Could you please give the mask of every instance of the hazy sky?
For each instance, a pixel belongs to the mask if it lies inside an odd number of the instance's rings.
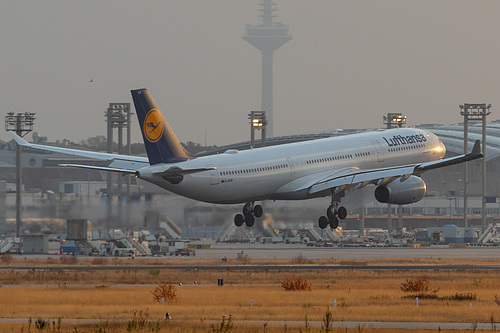
[[[221,145],[250,139],[247,112],[260,109],[261,56],[259,51],[242,39],[246,23],[258,24],[258,0],[176,0],[138,1],[134,0],[94,1],[51,0],[16,1],[0,1],[0,100],[3,117],[9,112],[37,112],[35,130],[52,140],[67,138],[75,141],[106,133],[104,114],[109,102],[131,102],[130,89],[148,88],[180,140],[204,143],[206,132],[209,144]],[[500,118],[500,1],[436,0],[419,1],[282,0],[278,2],[278,21],[289,25],[293,39],[277,51],[274,58],[274,101],[275,135],[308,133],[337,128],[371,128],[381,126],[383,115],[388,112],[402,112],[408,115],[408,124],[460,122],[458,105],[464,103],[492,103],[491,120]],[[141,140],[137,122],[134,117],[133,142]],[[6,131],[0,131],[0,140],[10,140]]]

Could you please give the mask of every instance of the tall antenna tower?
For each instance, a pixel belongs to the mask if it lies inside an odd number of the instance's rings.
[[[277,10],[276,3],[271,0],[264,0],[259,3],[261,15],[257,15],[262,19],[262,24],[258,25],[246,24],[246,33],[242,38],[251,44],[262,52],[262,111],[265,111],[268,123],[267,128],[267,137],[274,137],[273,129],[274,125],[273,110],[273,55],[274,51],[292,39],[287,25],[277,22],[273,22],[273,18],[277,16],[272,14]]]

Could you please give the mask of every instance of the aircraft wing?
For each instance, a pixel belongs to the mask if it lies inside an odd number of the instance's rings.
[[[21,146],[39,150],[60,153],[70,155],[84,157],[111,162],[108,167],[102,167],[69,164],[61,165],[64,166],[68,166],[109,171],[132,173],[141,168],[149,166],[149,161],[147,157],[114,154],[108,153],[96,152],[74,149],[42,145],[30,143],[25,140],[12,131],[9,131],[16,143]]]
[[[420,176],[423,172],[434,169],[469,161],[480,158],[484,156],[480,151],[480,143],[478,139],[475,143],[471,153],[436,161],[378,169],[364,170],[352,168],[344,170],[344,172],[337,173],[331,177],[323,178],[312,184],[305,184],[299,190],[308,189],[309,194],[313,194],[327,190],[335,189],[346,190],[356,187],[361,188],[369,184],[380,185],[386,184],[398,178],[406,179],[412,175]]]

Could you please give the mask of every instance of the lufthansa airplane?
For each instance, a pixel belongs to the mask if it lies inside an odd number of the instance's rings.
[[[263,208],[254,202],[266,200],[301,200],[319,197],[330,196],[331,202],[324,216],[319,217],[318,223],[320,228],[337,228],[340,219],[346,219],[347,209],[339,204],[346,191],[359,189],[369,185],[374,187],[374,196],[379,202],[394,204],[408,204],[417,202],[423,198],[426,192],[426,184],[420,177],[423,172],[484,157],[477,140],[471,153],[444,159],[445,147],[438,137],[428,131],[412,128],[402,128],[356,134],[304,142],[286,144],[242,151],[229,150],[221,154],[195,158],[185,150],[178,140],[146,88],[131,91],[148,156],[142,157],[102,153],[32,144],[11,132],[16,142],[20,145],[32,148],[110,161],[108,167],[72,164],[61,165],[130,174],[182,196],[205,202],[219,204],[244,204],[242,213],[234,216],[234,223],[238,226],[245,224],[249,227],[254,226],[255,218],[263,216]]]

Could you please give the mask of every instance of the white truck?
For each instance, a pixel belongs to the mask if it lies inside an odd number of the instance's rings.
[[[101,245],[99,251],[99,255],[104,256],[131,257],[135,257],[135,250],[132,245],[127,239],[123,238],[124,239],[112,239]]]
[[[191,249],[188,248],[187,243],[180,241],[176,241],[174,242],[170,242],[169,249],[169,255],[172,256],[193,256],[195,255],[195,251]]]

